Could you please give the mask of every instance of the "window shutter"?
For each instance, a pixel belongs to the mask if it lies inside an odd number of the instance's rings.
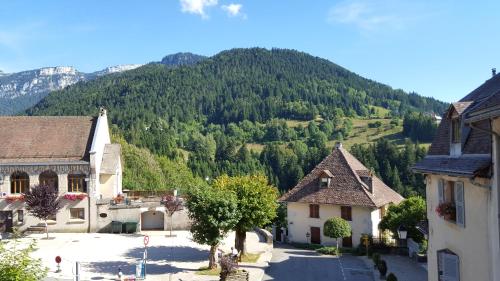
[[[455,188],[454,188],[456,212],[456,223],[461,226],[465,228],[465,210],[464,191],[463,182],[455,182]]]
[[[444,201],[444,180],[442,179],[441,178],[438,182],[438,189],[439,203],[445,202]]]
[[[442,257],[443,257],[443,263],[444,267],[443,274],[444,280],[449,281],[459,281],[460,272],[459,269],[459,261],[458,256],[451,254],[444,253]]]

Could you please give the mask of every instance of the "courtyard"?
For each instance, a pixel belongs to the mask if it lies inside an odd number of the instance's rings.
[[[73,280],[73,274],[75,262],[80,262],[80,280],[116,280],[120,269],[125,276],[131,276],[135,274],[136,266],[143,257],[144,253],[144,235],[150,236],[147,252],[147,280],[218,280],[218,276],[197,275],[196,271],[201,267],[208,265],[209,247],[192,242],[189,231],[174,231],[175,237],[168,237],[169,231],[151,231],[138,234],[70,233],[50,233],[51,239],[42,239],[45,234],[32,234],[20,240],[27,243],[30,239],[37,239],[37,250],[33,253],[34,257],[41,258],[45,266],[49,267],[48,280]],[[247,246],[250,253],[261,253],[262,257],[266,256],[266,251],[270,251],[270,247],[254,232],[248,232],[247,237]],[[264,263],[258,262],[249,268],[251,280],[262,279]],[[234,233],[226,238],[221,246],[222,251],[229,252],[234,242]],[[61,265],[61,272],[56,273],[55,256],[60,256],[62,260]]]

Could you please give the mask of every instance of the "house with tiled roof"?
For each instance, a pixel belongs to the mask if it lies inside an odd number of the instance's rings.
[[[341,143],[337,143],[331,154],[322,161],[292,189],[279,198],[281,202],[285,202],[287,206],[288,234],[289,241],[293,242],[323,244],[335,244],[335,239],[329,238],[323,235],[323,226],[326,220],[333,217],[341,217],[349,222],[352,228],[352,236],[342,240],[342,247],[350,247],[358,245],[363,234],[369,234],[376,238],[380,235],[378,225],[389,204],[401,202],[404,198],[385,184],[351,154],[343,148]]]
[[[42,222],[27,213],[22,194],[29,188],[35,185],[51,186],[57,190],[61,199],[61,210],[47,222],[50,231],[78,232],[97,231],[103,226],[103,218],[99,216],[97,202],[102,198],[112,198],[122,192],[122,169],[120,144],[111,144],[106,110],[102,109],[97,117],[77,116],[0,116],[0,232],[11,232],[14,226],[21,231],[37,226]]]
[[[438,130],[426,157],[412,168],[425,176],[428,225],[428,281],[451,280],[500,281],[500,208],[499,204],[500,148],[500,76],[493,72],[493,76],[459,101],[452,103],[444,114]]]

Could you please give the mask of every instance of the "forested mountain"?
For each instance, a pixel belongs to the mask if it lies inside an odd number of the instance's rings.
[[[147,148],[155,154],[174,159],[184,158],[195,175],[202,177],[214,177],[223,173],[236,174],[263,172],[283,190],[290,188],[306,173],[328,153],[327,142],[349,138],[353,126],[351,118],[369,118],[373,116],[398,119],[411,112],[442,112],[447,105],[432,98],[426,98],[413,93],[409,94],[359,76],[327,60],[292,50],[251,48],[229,50],[197,62],[172,68],[159,64],[150,64],[121,74],[101,77],[93,81],[78,83],[58,92],[54,92],[25,113],[32,115],[94,115],[102,105],[107,108],[116,133],[121,135],[131,144]],[[246,144],[263,146],[260,150],[249,150]],[[300,124],[291,126],[289,120]],[[380,131],[381,124],[375,123]]]
[[[169,55],[163,57],[160,63],[165,65],[168,66],[175,67],[180,66],[193,65],[207,58],[207,57],[187,52],[183,52],[185,53],[177,53]]]

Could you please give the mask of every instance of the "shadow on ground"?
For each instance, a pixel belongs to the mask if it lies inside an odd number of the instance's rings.
[[[183,271],[187,269],[173,266],[166,263],[175,262],[200,262],[208,260],[209,251],[190,247],[183,247],[155,246],[153,247],[148,247],[148,255],[147,273],[153,275],[159,275],[169,273],[173,273],[174,274]],[[116,275],[120,269],[124,275],[128,275],[135,274],[136,266],[143,257],[144,248],[134,248],[125,253],[126,257],[125,260],[114,261],[91,262],[81,266],[85,269],[99,274],[109,274]]]

